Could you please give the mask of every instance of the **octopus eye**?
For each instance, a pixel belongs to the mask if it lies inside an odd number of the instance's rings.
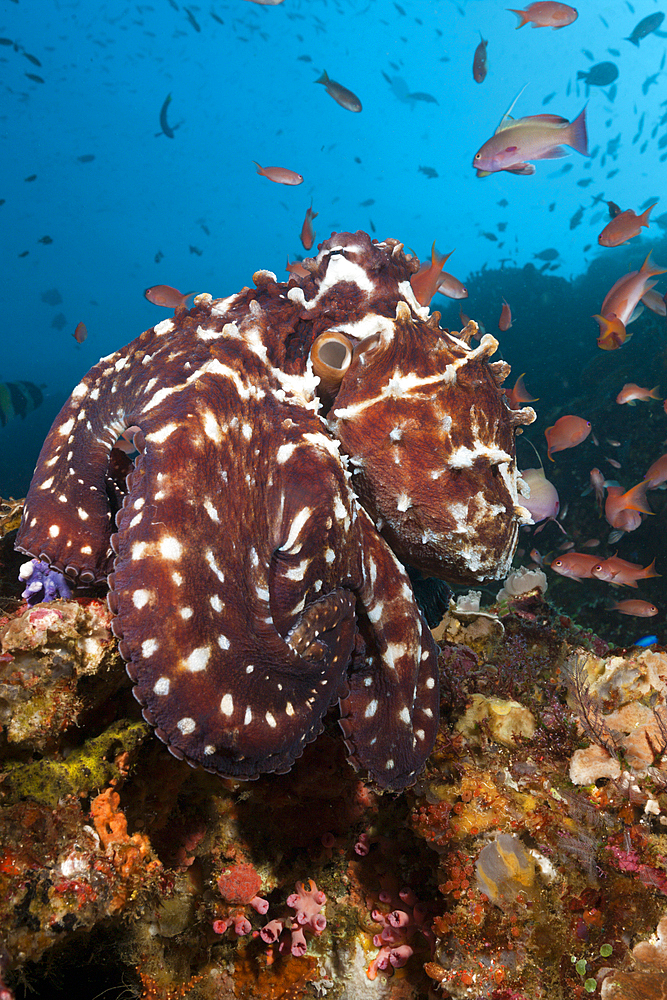
[[[319,335],[313,343],[310,354],[314,373],[320,378],[322,388],[330,395],[335,396],[345,373],[352,359],[353,347],[349,339],[339,332],[326,332]]]

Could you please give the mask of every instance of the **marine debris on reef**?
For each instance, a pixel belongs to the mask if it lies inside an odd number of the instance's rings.
[[[8,612],[0,620],[0,995],[23,997],[22,977],[46,990],[54,969],[80,975],[81,954],[98,962],[99,976],[153,1000],[296,1000],[301,997],[511,1000],[624,999],[667,984],[667,654],[663,647],[612,647],[548,602],[544,568],[512,567],[520,526],[530,529],[513,435],[534,419],[534,410],[513,409],[502,388],[510,365],[487,361],[497,344],[472,322],[452,335],[416,299],[409,281],[420,265],[394,240],[377,243],[360,233],[335,235],[285,285],[258,271],[253,288],[217,302],[205,295],[91,370],[54,422],[24,510],[18,546],[66,574],[73,594],[33,606],[20,600],[22,581],[10,577],[9,554],[21,502],[0,506],[0,571]],[[651,566],[592,556],[591,579],[601,587],[626,573],[651,577]],[[283,759],[263,758],[271,732],[281,739],[293,718],[295,739]],[[325,667],[330,690],[308,727],[302,723]],[[192,754],[186,738],[200,731],[222,760]],[[222,526],[220,497],[227,489],[239,522]],[[449,589],[434,576],[475,590],[449,601]],[[231,687],[236,675],[259,678],[258,687]],[[133,464],[122,436],[130,428],[138,455]],[[145,722],[172,741],[170,757]],[[76,584],[97,585],[95,596],[82,596]],[[123,660],[145,710],[133,699]],[[430,632],[413,593],[428,607]],[[100,599],[109,573],[109,609]]]

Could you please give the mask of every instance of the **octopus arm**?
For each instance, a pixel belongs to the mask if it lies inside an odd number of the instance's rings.
[[[349,673],[349,692],[340,702],[342,728],[353,764],[366,768],[381,788],[398,792],[413,783],[434,745],[439,719],[439,689],[436,645],[415,601],[409,578],[364,511],[360,510],[358,519],[362,537],[363,582],[358,592],[359,627],[366,644],[366,656],[355,661]]]
[[[324,713],[346,690],[346,672],[356,635],[355,594],[347,584],[352,522],[340,491],[348,488],[338,457],[321,445],[316,414],[283,404],[270,391],[260,400],[237,396],[232,378],[204,379],[181,393],[169,410],[175,427],[168,437],[149,435],[129,483],[130,490],[118,519],[117,567],[110,579],[114,629],[145,716],[175,755],[225,776],[251,780],[263,772],[285,772],[321,730]],[[335,511],[340,505],[348,517],[338,520]]]

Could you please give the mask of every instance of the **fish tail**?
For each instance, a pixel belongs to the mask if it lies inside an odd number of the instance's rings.
[[[639,47],[639,41],[632,38],[632,37],[628,37],[624,39],[630,42],[636,46],[638,49]]]
[[[314,82],[319,83],[326,85],[329,81],[329,78],[327,73],[325,69],[319,78]]]
[[[597,314],[593,317],[599,323],[600,329],[600,335],[597,342],[599,347],[604,350],[613,350],[621,346],[625,339],[630,339],[623,324],[614,314],[608,317]]]
[[[649,397],[657,400],[661,400],[662,398],[657,394],[659,389],[659,385],[657,385],[651,389],[649,393]]]
[[[648,227],[649,225],[649,217],[650,213],[657,203],[657,202],[650,206],[639,216],[638,220],[641,226]]]
[[[262,174],[264,169],[257,161],[252,160],[252,162],[256,165],[258,174]]]
[[[654,514],[648,505],[646,498],[646,491],[648,486],[649,480],[644,480],[626,492],[621,499],[625,502],[621,509],[629,509],[638,511],[647,514]]]
[[[655,557],[651,564],[643,569],[642,573],[641,578],[644,579],[655,577],[660,577],[662,574],[657,573],[655,569]]]
[[[568,144],[583,155],[588,156],[588,145],[585,112],[586,112],[586,104],[581,112],[570,124],[567,129],[568,135]]]
[[[516,14],[521,19],[520,23],[516,27],[516,31],[530,21],[530,16],[526,11],[507,8],[508,11]]]

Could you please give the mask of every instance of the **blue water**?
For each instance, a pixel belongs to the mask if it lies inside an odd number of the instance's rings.
[[[667,215],[626,248],[602,250],[596,238],[609,217],[602,197],[636,210],[663,192],[667,151],[665,39],[652,33],[636,47],[625,40],[640,19],[661,9],[650,0],[581,3],[577,22],[560,30],[516,28],[517,17],[489,0],[285,0],[280,6],[261,6],[247,0],[208,0],[203,4],[158,0],[148,3],[2,0],[0,35],[15,44],[0,46],[3,100],[0,109],[0,260],[4,289],[1,381],[26,379],[44,386],[45,402],[37,411],[0,429],[0,495],[23,495],[47,427],[75,383],[94,363],[170,313],[144,300],[144,288],[158,283],[225,296],[250,283],[254,270],[267,267],[286,279],[285,260],[304,253],[298,234],[312,199],[318,241],[338,230],[366,229],[380,238],[397,237],[423,258],[434,240],[440,253],[456,249],[446,268],[470,285],[471,297],[461,304],[435,299],[453,326],[460,306],[496,333],[502,293],[510,300],[516,319],[513,329],[499,339],[516,375],[528,369],[527,383],[547,411],[582,413],[595,403],[600,374],[577,384],[585,365],[597,363],[597,326],[590,317],[613,282],[664,242]],[[515,116],[552,112],[573,119],[587,100],[576,73],[604,60],[618,65],[617,93],[591,86],[587,109],[590,159],[573,152],[567,159],[539,162],[532,178],[500,173],[478,180],[471,161],[523,86]],[[659,380],[655,359],[664,339],[645,352],[626,346],[608,363],[621,367],[607,399],[626,381]],[[341,108],[316,81],[323,71],[357,94],[364,107],[358,115]],[[305,181],[295,188],[274,184],[257,174],[252,161],[298,170]],[[565,280],[542,293],[535,255],[547,247],[559,250],[552,274]],[[481,85],[472,80],[472,59],[481,33],[488,42],[488,75]],[[159,113],[169,93],[168,122],[176,130],[170,139],[160,130]],[[87,342],[79,346],[71,336],[80,320],[88,326]],[[581,480],[599,456],[582,457]],[[51,305],[41,297],[55,288],[62,301]],[[667,212],[666,198],[653,211],[654,220]],[[583,205],[581,224],[570,223]]]

